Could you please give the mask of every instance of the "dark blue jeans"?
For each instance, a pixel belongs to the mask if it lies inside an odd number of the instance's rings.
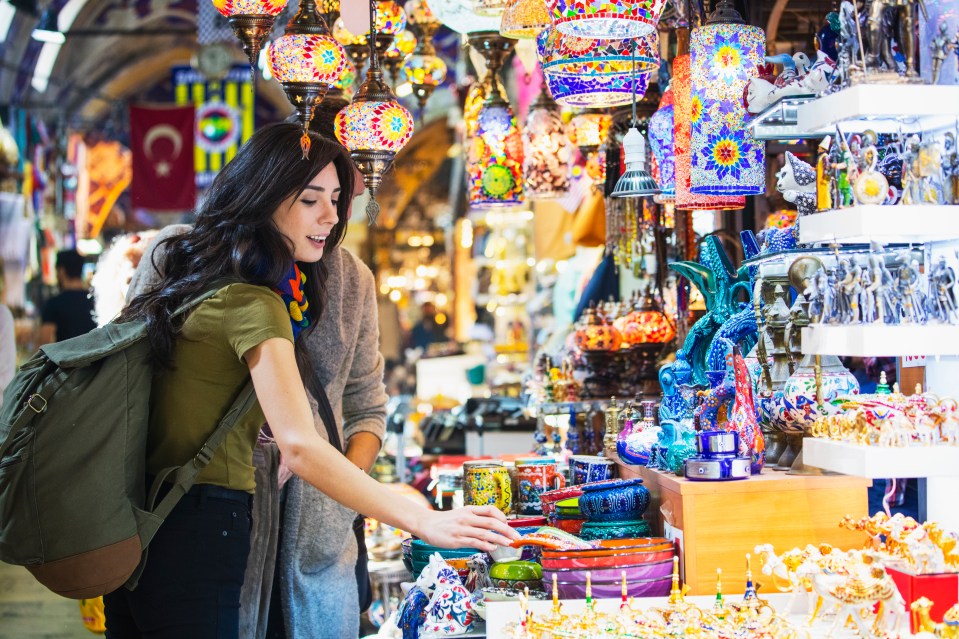
[[[132,592],[122,588],[104,597],[107,639],[238,639],[240,594],[250,547],[252,494],[199,484],[180,500],[149,545],[147,562],[137,588]]]

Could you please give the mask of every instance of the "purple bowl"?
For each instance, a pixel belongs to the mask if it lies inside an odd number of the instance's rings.
[[[543,570],[543,581],[551,583],[554,574],[560,584],[586,584],[587,575],[591,575],[593,585],[600,583],[621,583],[622,573],[625,572],[628,583],[667,577],[671,577],[673,565],[672,559],[654,563],[607,568],[596,570],[579,569],[565,570]]]
[[[631,583],[627,581],[627,595],[634,597],[663,597],[668,596],[671,589],[671,577],[648,580]],[[591,586],[593,598],[619,598],[622,591],[621,583],[611,583],[599,584],[593,583]],[[584,599],[586,595],[586,584],[581,584],[558,585],[559,597],[565,599]],[[544,580],[544,586],[548,594],[552,594],[552,582]]]

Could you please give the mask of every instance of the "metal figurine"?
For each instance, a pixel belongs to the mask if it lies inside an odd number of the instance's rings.
[[[888,324],[898,324],[900,319],[896,282],[881,256],[872,255],[873,269],[878,271],[880,281],[877,298],[879,321]]]
[[[908,0],[873,0],[870,6],[867,22],[868,27],[869,49],[867,56],[867,67],[878,72],[885,66],[886,73],[881,74],[882,81],[890,81],[892,75],[898,76],[898,66],[893,56],[891,40],[895,39],[899,49],[905,57],[905,77],[910,80],[918,79],[918,74],[916,63],[917,45],[916,38],[917,27],[916,4],[926,20],[928,18],[923,0],[912,2]],[[893,34],[892,23],[898,23],[898,33]]]
[[[931,84],[938,85],[942,67],[947,57],[952,53],[956,51],[956,45],[950,37],[948,33],[949,25],[945,20],[939,21],[937,33],[930,40],[932,72],[931,80]]]
[[[840,4],[839,19],[840,24],[839,55],[838,60],[833,78],[836,86],[841,89],[847,87],[851,84],[852,71],[859,69],[861,47],[859,39],[859,32],[855,7],[849,0],[845,0]]]
[[[921,273],[918,260],[910,260],[907,254],[897,272],[897,288],[899,295],[900,314],[904,323],[911,323],[922,324],[925,320],[925,306],[921,284]]]
[[[876,322],[879,318],[877,299],[876,292],[881,283],[881,275],[877,270],[872,267],[871,258],[864,258],[860,274],[860,281],[859,304],[861,311],[861,318],[863,323],[869,323]]]
[[[957,304],[954,289],[956,282],[956,274],[954,269],[947,264],[945,256],[939,256],[938,260],[929,277],[929,292],[928,299],[930,316],[943,323],[953,324],[956,322]]]
[[[944,184],[944,199],[946,204],[959,204],[959,150],[957,150],[956,135],[952,132],[944,133],[943,144],[942,168]]]

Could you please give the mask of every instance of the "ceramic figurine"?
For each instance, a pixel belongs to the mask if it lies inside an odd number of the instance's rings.
[[[736,385],[730,369],[728,376],[726,370],[719,370],[707,372],[711,387],[707,390],[699,392],[700,403],[694,411],[694,419],[706,430],[715,430],[723,425],[728,419],[729,406],[736,396]]]
[[[758,76],[751,78],[745,90],[744,103],[748,112],[754,114],[760,114],[770,106],[787,97],[820,95],[828,86],[829,78],[833,69],[832,61],[826,56],[817,57],[817,64],[812,64],[805,53],[800,52],[793,55],[785,54],[765,57],[766,67]],[[783,64],[783,72],[775,78],[772,73],[772,64]]]
[[[817,151],[818,155],[816,170],[816,206],[819,211],[831,210],[833,208],[832,189],[832,174],[830,170],[828,149],[830,145],[831,138],[827,136],[821,142]]]
[[[783,167],[777,174],[777,190],[784,195],[785,200],[795,203],[800,217],[815,212],[816,208],[817,176],[816,169],[787,150],[785,154],[786,161]],[[798,234],[798,221],[794,232]]]
[[[726,429],[738,431],[740,438],[740,449],[739,453],[741,457],[749,457],[751,461],[751,474],[756,475],[762,471],[765,461],[765,443],[762,431],[759,426],[753,395],[753,383],[741,353],[736,348],[733,353],[733,366],[735,373],[735,400]]]
[[[856,9],[852,2],[845,0],[840,4],[839,16],[840,26],[839,53],[834,80],[839,89],[850,85],[853,73],[861,66],[859,41]]]
[[[957,305],[954,289],[956,282],[956,271],[946,263],[946,258],[940,255],[934,268],[929,276],[929,292],[927,297],[931,316],[941,323],[954,324],[956,320]]]
[[[905,149],[902,154],[903,178],[903,185],[902,204],[937,204],[942,203],[944,190],[942,185],[943,179],[943,164],[942,151],[935,139],[921,140],[918,135],[912,134],[905,141]]]

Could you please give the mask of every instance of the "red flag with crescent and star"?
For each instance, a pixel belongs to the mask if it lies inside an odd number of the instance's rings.
[[[139,106],[130,106],[131,143],[133,172],[131,189],[133,207],[157,211],[188,210],[194,208],[196,197],[194,158],[194,129],[195,111],[193,105],[169,107]]]

